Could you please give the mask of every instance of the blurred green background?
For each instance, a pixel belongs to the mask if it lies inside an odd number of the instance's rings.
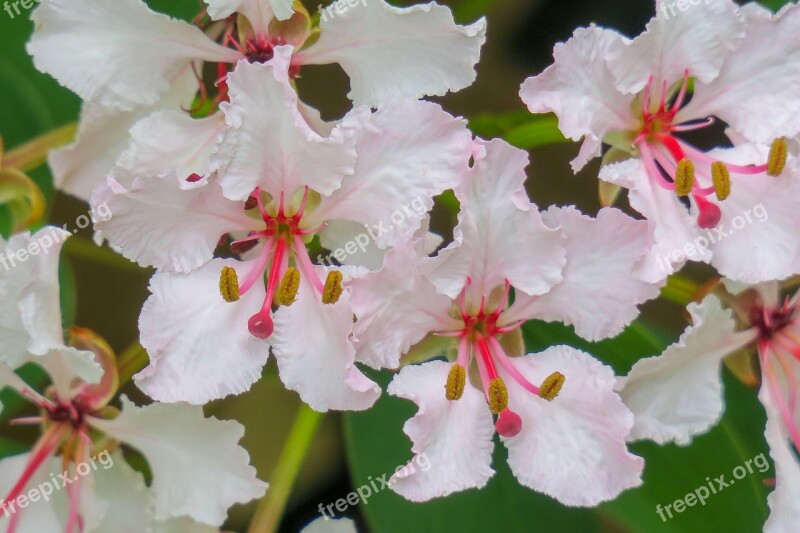
[[[721,424],[687,448],[638,444],[632,449],[647,459],[644,486],[594,510],[569,509],[518,485],[505,464],[505,450],[498,440],[494,464],[497,474],[486,488],[423,504],[412,504],[386,490],[346,513],[365,530],[386,533],[413,531],[612,531],[759,532],[767,515],[766,498],[771,472],[753,474],[710,499],[704,507],[692,507],[665,523],[656,515],[656,504],[666,505],[706,483],[705,478],[726,474],[767,449],[762,438],[764,418],[753,391],[738,383],[725,371],[728,410]],[[444,3],[452,7],[459,22],[466,23],[486,15],[490,25],[476,84],[460,93],[438,99],[450,112],[469,118],[475,131],[485,136],[503,136],[518,146],[531,149],[529,195],[541,206],[574,204],[589,214],[597,212],[597,162],[575,176],[567,165],[578,150],[573,143],[555,142],[541,146],[541,131],[553,131],[553,121],[532,120],[517,97],[520,83],[528,76],[539,72],[550,63],[553,44],[569,37],[575,27],[595,22],[635,36],[653,13],[653,3],[643,0],[455,0]],[[328,505],[372,479],[391,473],[411,457],[409,440],[402,432],[402,423],[415,412],[412,403],[384,395],[373,410],[361,414],[327,414],[303,467],[280,530],[295,531],[318,516],[318,504]],[[150,273],[108,253],[87,252],[91,235],[87,229],[66,249],[65,287],[69,320],[102,334],[119,352],[137,339],[136,323]],[[0,131],[8,149],[76,119],[80,100],[34,68],[23,47],[32,29],[28,16],[11,19],[0,11]],[[248,394],[209,405],[207,413],[240,420],[248,428],[243,444],[248,448],[262,479],[269,480],[299,404],[296,394],[284,390],[271,363],[261,382]],[[660,301],[646,305],[641,319],[620,338],[591,346],[577,339],[567,327],[532,323],[524,328],[529,352],[562,342],[583,347],[624,373],[641,356],[655,354],[675,338],[686,324],[681,305]],[[337,66],[304,68],[299,90],[306,101],[319,107],[327,118],[341,116],[347,107],[347,79]],[[31,174],[48,194],[52,211],[49,220],[58,225],[74,221],[87,208],[77,200],[52,192],[48,170],[43,166]],[[188,20],[201,9],[199,0],[149,0],[156,9]],[[0,438],[11,441],[5,453],[31,440],[33,433],[1,427]],[[242,531],[253,506],[234,509],[228,529]],[[701,280],[709,275],[709,271],[695,267],[689,274]],[[130,385],[125,392],[139,402],[148,401]],[[389,372],[372,375],[384,385],[392,378]],[[318,2],[305,2],[312,13]]]

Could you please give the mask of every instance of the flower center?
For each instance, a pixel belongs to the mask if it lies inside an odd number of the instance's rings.
[[[266,339],[274,333],[273,308],[282,305],[289,306],[294,302],[299,288],[301,275],[307,279],[325,304],[336,304],[343,291],[343,275],[335,270],[329,271],[324,282],[319,277],[309,256],[304,239],[323,228],[306,229],[302,228],[302,218],[308,203],[309,188],[305,186],[300,204],[294,214],[288,215],[282,192],[277,211],[271,214],[265,207],[262,192],[256,188],[245,205],[246,210],[257,209],[265,225],[265,229],[231,243],[231,248],[235,250],[263,240],[263,246],[249,273],[240,283],[236,269],[224,267],[220,276],[220,293],[227,302],[235,302],[266,276],[266,295],[260,310],[248,320],[249,332],[257,338]]]
[[[765,306],[755,307],[750,314],[751,323],[759,333],[757,344],[762,377],[779,412],[784,426],[787,430],[796,450],[800,454],[800,432],[796,420],[798,397],[798,378],[796,370],[800,357],[800,323],[795,315],[798,306],[787,298],[780,307],[772,308]]]
[[[518,434],[522,426],[521,416],[509,408],[508,390],[504,381],[497,371],[498,365],[516,382],[530,392],[548,400],[555,399],[564,383],[564,376],[557,372],[548,377],[539,388],[524,377],[507,354],[499,340],[499,336],[517,329],[521,323],[504,326],[498,323],[503,312],[507,307],[510,285],[506,279],[503,295],[495,309],[488,313],[486,307],[486,296],[482,296],[479,310],[475,313],[471,313],[467,304],[467,292],[472,280],[467,279],[467,284],[459,297],[461,318],[463,322],[463,328],[452,332],[444,332],[439,335],[459,338],[458,356],[449,373],[445,389],[447,399],[453,401],[461,398],[466,384],[467,373],[471,360],[475,361],[487,402],[493,414],[497,416],[495,426],[498,433],[506,437],[512,437]]]
[[[715,116],[675,123],[678,113],[686,105],[690,76],[686,70],[683,80],[670,91],[667,82],[663,82],[658,95],[654,94],[654,81],[651,77],[641,96],[641,127],[635,134],[633,145],[638,151],[650,178],[662,188],[673,191],[679,196],[688,198],[698,209],[698,225],[705,229],[716,227],[721,220],[721,209],[710,197],[715,194],[718,201],[723,201],[729,196],[731,189],[730,173],[744,175],[767,174],[774,177],[781,174],[786,161],[787,145],[784,139],[774,141],[767,163],[759,165],[738,165],[720,161],[708,155],[680,138],[677,134],[706,128],[715,123]]]

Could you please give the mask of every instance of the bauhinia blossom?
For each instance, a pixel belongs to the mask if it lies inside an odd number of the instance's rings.
[[[353,110],[324,137],[314,131],[297,108],[297,96],[289,82],[290,47],[277,47],[275,57],[267,64],[241,62],[229,78],[230,102],[223,105],[224,124],[212,117],[195,123],[200,157],[193,150],[173,158],[168,137],[163,144],[133,143],[140,170],[154,169],[133,177],[127,188],[112,178],[95,194],[94,203],[107,203],[115,217],[97,226],[127,257],[158,268],[140,320],[141,338],[151,357],[151,365],[135,379],[148,395],[162,401],[186,401],[198,404],[247,390],[259,378],[270,351],[276,356],[282,380],[315,409],[366,409],[377,399],[380,389],[355,366],[355,350],[351,342],[352,313],[344,284],[352,270],[317,266],[306,248],[317,233],[323,243],[347,235],[370,235],[378,248],[390,246],[394,232],[384,235],[389,212],[417,200],[423,211],[407,213],[406,229],[414,231],[433,202],[432,197],[455,184],[471,157],[471,136],[464,121],[448,115],[436,104],[405,99],[390,102],[375,113],[361,106]],[[213,258],[215,249],[223,236],[228,258]]]
[[[522,484],[552,496],[569,505],[595,505],[639,484],[642,460],[628,452],[624,443],[633,418],[614,391],[614,372],[587,354],[567,346],[555,346],[541,353],[524,355],[514,346],[521,324],[528,319],[560,320],[574,325],[579,334],[594,340],[616,334],[637,315],[637,304],[657,295],[656,287],[628,278],[629,272],[650,245],[646,225],[612,209],[603,209],[597,219],[586,217],[573,208],[552,208],[542,215],[528,199],[523,187],[528,154],[497,140],[475,143],[475,164],[455,189],[461,208],[453,242],[431,259],[423,252],[421,239],[410,236],[387,253],[382,269],[352,281],[353,307],[358,317],[355,329],[359,360],[375,367],[398,368],[403,354],[417,355],[446,340],[454,344],[447,362],[439,360],[404,367],[389,385],[389,393],[417,402],[420,411],[405,426],[416,454],[426,454],[433,466],[430,470],[405,469],[394,476],[392,489],[411,500],[420,501],[487,484],[493,473],[491,465],[494,432],[498,433],[508,449],[510,467]]]
[[[793,531],[800,519],[800,465],[796,456],[800,449],[800,412],[797,405],[797,397],[800,390],[800,314],[797,310],[800,293],[783,298],[779,282],[771,282],[750,287],[726,281],[732,293],[720,288],[719,293],[732,308],[726,310],[717,295],[709,295],[700,304],[690,304],[689,309],[693,323],[676,342],[660,355],[637,362],[620,384],[622,398],[635,414],[631,440],[648,439],[661,443],[688,444],[694,436],[705,432],[720,420],[724,407],[720,364],[728,357],[747,349],[756,354],[762,383],[759,397],[767,413],[766,437],[776,468],[777,479],[775,491],[769,496],[771,514],[764,531],[773,532]]]
[[[800,59],[800,10],[792,3],[776,15],[754,3],[740,8],[728,0],[701,3],[673,18],[660,8],[643,33],[632,41],[613,31],[595,26],[578,29],[569,41],[555,46],[555,63],[538,76],[527,79],[520,95],[532,112],[556,112],[563,134],[584,143],[572,167],[577,171],[600,153],[603,145],[609,146],[599,178],[629,190],[629,203],[653,224],[656,245],[638,273],[648,280],[663,279],[688,260],[711,262],[726,277],[750,283],[786,278],[800,271],[800,248],[793,236],[800,225],[800,215],[790,201],[800,192],[796,164],[786,173],[787,140],[800,132],[800,103],[793,88],[800,84],[800,72],[785,66]],[[727,124],[729,138],[738,143],[752,143],[738,149],[705,151],[692,145],[682,134],[709,127],[719,120]],[[762,203],[773,218],[769,224],[749,224],[744,231],[732,231],[732,220]],[[741,264],[737,255],[742,248],[758,248],[758,259]]]
[[[58,279],[58,252],[62,236],[59,241],[25,262],[20,263],[0,279],[0,322],[3,328],[3,343],[0,347],[0,390],[10,387],[39,408],[39,416],[17,419],[11,423],[41,425],[43,433],[29,453],[0,459],[0,526],[4,531],[24,533],[50,533],[88,531],[126,531],[132,522],[141,528],[167,532],[173,525],[187,531],[208,533],[225,521],[229,506],[263,496],[266,487],[249,464],[248,453],[237,444],[244,434],[241,424],[204,417],[202,409],[184,404],[138,407],[123,397],[121,409],[109,405],[120,386],[113,354],[104,341],[88,330],[72,327],[68,345],[62,334]],[[49,376],[53,385],[42,394],[38,393],[13,371],[27,362],[41,366]],[[47,228],[34,235],[18,235],[0,246],[6,255],[30,248],[32,243],[44,244],[47,236],[58,234],[60,230]],[[132,447],[145,457],[153,474],[152,485],[146,487],[143,476],[126,464],[120,446]]]
[[[289,0],[206,0],[208,21],[202,28],[152,11],[142,0],[44,0],[32,15],[37,27],[27,48],[39,70],[50,74],[85,100],[76,144],[54,152],[49,160],[59,187],[85,200],[113,166],[126,144],[128,130],[142,119],[159,110],[179,111],[208,105],[212,113],[227,96],[227,75],[239,60],[262,63],[272,59],[276,46],[293,45],[295,52],[291,59],[291,77],[298,77],[304,65],[338,63],[350,77],[351,97],[355,104],[377,107],[396,97],[418,98],[462,89],[472,83],[485,36],[485,23],[482,19],[469,26],[456,25],[449,9],[434,3],[404,8],[392,7],[383,0],[372,0],[365,6],[321,23],[321,28],[312,28],[311,18],[300,3]],[[206,66],[218,73],[217,87],[205,87],[200,77]]]

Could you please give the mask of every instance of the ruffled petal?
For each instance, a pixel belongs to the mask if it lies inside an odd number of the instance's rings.
[[[518,294],[512,307],[502,317],[503,321],[509,323],[524,319],[534,318],[574,325],[577,334],[588,340],[595,341],[617,335],[639,315],[638,305],[659,295],[658,284],[649,284],[630,277],[634,267],[651,245],[648,223],[635,220],[618,210],[609,208],[601,210],[596,219],[585,216],[573,207],[553,208],[544,213],[545,222],[552,227],[560,227],[567,236],[564,246],[567,252],[567,262],[563,274],[564,280],[544,295],[534,297]]]
[[[503,375],[509,391],[509,407],[522,417],[522,430],[514,437],[501,437],[508,450],[508,462],[513,473],[523,485],[551,496],[568,506],[593,506],[616,497],[623,491],[641,484],[643,460],[627,451],[625,440],[633,422],[633,416],[614,391],[615,378],[612,370],[587,354],[567,346],[556,346],[538,354],[533,354],[514,360],[521,373],[534,383],[540,383],[553,372],[560,372],[567,378],[558,396],[549,402],[523,389],[511,376]]]
[[[302,400],[318,411],[337,410],[363,410],[372,406],[382,392],[378,385],[365,376],[355,365],[355,349],[350,338],[353,327],[353,313],[348,292],[344,292],[336,304],[323,304],[320,295],[311,285],[310,281],[302,277],[296,301],[290,307],[282,306],[275,314],[275,333],[271,339],[281,379],[287,388],[298,392]]]
[[[738,6],[730,0],[722,0],[710,2],[693,2],[690,13],[676,12],[676,4],[670,0],[659,0],[656,9],[656,16],[648,23],[646,31],[622,47],[612,50],[607,57],[610,70],[615,74],[618,89],[626,93],[637,93],[642,90],[652,75],[657,88],[665,80],[669,85],[682,79],[686,71],[703,83],[708,83],[717,77],[731,51],[735,50],[742,42],[745,32],[744,22],[738,14]]]
[[[51,151],[48,157],[49,165],[53,174],[56,187],[65,192],[88,202],[94,187],[103,182],[130,143],[130,129],[139,121],[156,111],[163,109],[177,110],[190,107],[197,89],[197,83],[191,68],[186,68],[173,85],[155,105],[139,107],[132,111],[120,111],[89,102],[83,102],[76,140],[70,145]],[[117,180],[124,179],[118,175]]]
[[[228,78],[230,102],[221,104],[229,128],[224,131],[219,152],[214,158],[215,167],[220,170],[220,182],[227,197],[236,200],[246,200],[256,186],[278,198],[283,191],[287,198],[297,189],[306,186],[323,195],[329,195],[339,187],[343,178],[352,174],[356,156],[353,139],[336,127],[329,137],[322,137],[311,128],[298,109],[298,97],[290,85],[287,71],[292,51],[291,46],[276,47],[274,59],[267,64],[242,62]]]
[[[650,439],[660,444],[672,442],[682,445],[688,444],[694,436],[705,432],[719,421],[724,408],[720,364],[725,357],[755,340],[755,332],[734,333],[735,326],[730,309],[724,311],[717,297],[709,296],[700,304],[689,304],[688,310],[692,317],[693,325],[686,329],[677,342],[669,347],[659,356],[643,359],[635,364],[626,378],[619,381],[622,399],[634,413],[635,423],[628,440]]]
[[[269,355],[269,343],[253,336],[248,329],[248,319],[259,310],[265,297],[264,285],[257,283],[235,303],[225,302],[219,292],[220,273],[225,265],[235,269],[240,279],[244,279],[252,266],[251,262],[215,259],[190,274],[158,273],[150,281],[151,295],[145,303],[139,321],[142,345],[146,348],[150,357],[150,365],[136,376],[135,380],[140,389],[157,401],[170,402],[184,401],[198,405],[233,394],[239,394],[248,390],[260,377]]]
[[[180,177],[186,178],[192,175],[207,176],[210,168],[210,158],[217,148],[217,140],[225,125],[223,114],[217,113],[202,119],[194,119],[186,113],[174,111],[159,111],[136,123],[130,130],[130,141],[126,149],[118,159],[112,175],[118,182],[129,186],[137,176],[172,170]]]
[[[155,104],[192,61],[235,62],[241,57],[240,53],[216,44],[198,28],[150,10],[142,0],[49,0],[40,5],[32,15],[36,28],[27,49],[38,69],[50,74],[84,100],[123,110]]]
[[[204,0],[208,6],[207,10],[209,17],[213,20],[222,20],[236,13],[241,13],[246,17],[255,31],[259,34],[264,35],[268,34],[270,22],[275,18],[282,20],[289,19],[294,12],[293,7],[293,0]]]
[[[156,519],[163,520],[173,517],[187,516],[211,525],[221,525],[227,517],[227,509],[234,504],[248,502],[263,495],[268,485],[257,479],[255,469],[250,464],[249,453],[238,444],[244,435],[244,427],[236,421],[222,421],[213,417],[205,418],[202,408],[183,404],[153,404],[139,408],[123,396],[121,414],[113,420],[89,419],[90,424],[101,431],[135,448],[144,455],[153,473],[152,489]]]
[[[797,456],[790,443],[789,436],[782,424],[780,414],[771,397],[767,386],[763,385],[759,397],[764,406],[767,414],[765,437],[770,449],[770,453],[775,465],[775,489],[768,497],[768,503],[770,510],[770,514],[764,526],[764,533],[787,533],[795,530],[800,520],[800,466]]]
[[[355,326],[355,342],[359,361],[376,368],[397,368],[400,364],[400,356],[431,332],[456,329],[460,324],[448,314],[452,301],[449,297],[437,293],[435,287],[423,276],[418,267],[421,260],[410,238],[397,243],[386,255],[382,269],[350,282],[352,293],[351,305],[358,319]]]
[[[800,9],[791,3],[773,18],[766,8],[752,3],[742,8],[747,24],[745,42],[728,60],[717,78],[706,86],[698,86],[691,101],[679,115],[678,120],[698,119],[698,117],[717,116],[747,140],[767,144],[777,137],[796,135],[800,129],[800,101],[797,97],[800,86],[800,73],[798,69],[787,67],[800,61]],[[770,87],[768,94],[764,94],[763,87]],[[708,20],[716,26],[717,18]]]
[[[629,192],[629,201],[631,206],[649,220],[654,237],[653,245],[636,269],[635,274],[646,282],[658,283],[677,270],[688,260],[708,262],[712,255],[709,248],[696,245],[704,232],[699,228],[696,218],[696,209],[689,210],[678,198],[674,191],[664,189],[654,183],[648,176],[641,160],[633,159],[628,161],[605,166],[600,176],[603,180],[613,182],[623,179],[630,179],[636,184]]]
[[[718,204],[722,213],[721,224],[706,236],[714,238],[712,265],[723,275],[733,280],[754,284],[766,281],[785,279],[800,272],[800,242],[797,238],[800,228],[800,213],[794,200],[800,196],[800,162],[791,156],[784,172],[778,178],[765,175],[738,175],[731,173],[732,186],[730,196]],[[734,149],[717,151],[711,154],[731,163],[746,164],[753,161],[767,160],[768,147],[745,145]]]
[[[442,361],[433,361],[424,364],[405,367],[392,381],[388,388],[389,394],[413,401],[418,407],[417,414],[404,425],[404,432],[412,439],[414,458],[391,478],[390,483],[392,490],[412,501],[419,502],[473,488],[482,488],[495,473],[491,467],[494,429],[492,416],[482,393],[468,383],[460,400],[450,401],[445,397],[444,388],[451,365]]]
[[[186,180],[173,172],[164,172],[154,175],[139,175],[129,190],[111,178],[93,193],[93,205],[106,205],[114,216],[104,221],[99,221],[94,225],[124,256],[146,267],[153,266],[163,271],[190,272],[212,259],[214,251],[221,237],[228,232],[259,229],[259,225],[245,214],[244,203],[229,200],[223,196],[221,188],[216,182],[206,183],[189,190],[181,189]]]
[[[348,96],[356,104],[377,108],[391,98],[404,97],[418,99],[424,96],[441,96],[450,91],[458,91],[472,84],[476,77],[475,67],[480,57],[480,51],[485,41],[486,21],[481,19],[469,26],[456,25],[449,8],[433,3],[402,8],[392,6],[381,0],[363,0],[342,14],[329,17],[323,15],[321,25],[322,31],[320,40],[307,50],[299,53],[295,61],[305,64],[339,63],[350,78],[351,90]]]
[[[330,197],[323,198],[318,208],[308,215],[308,224],[313,226],[332,219],[344,219],[377,227],[379,244],[390,242],[403,232],[414,232],[433,205],[433,196],[457,185],[462,174],[467,171],[472,151],[472,137],[463,119],[454,118],[437,104],[403,99],[392,101],[373,114],[362,108],[351,113],[344,123],[355,129],[357,158],[353,176],[346,177]]]
[[[520,96],[532,113],[554,112],[559,117],[559,128],[565,135],[575,141],[585,138],[580,156],[572,163],[573,170],[577,172],[591,159],[600,155],[602,139],[608,132],[634,129],[636,123],[631,111],[632,96],[623,94],[616,88],[614,79],[604,60],[610,51],[624,47],[624,39],[616,32],[595,26],[577,29],[567,42],[557,44],[554,49],[554,64],[537,76],[529,78],[522,85]]]
[[[528,163],[527,153],[512,147],[501,139],[488,142],[479,141],[486,149],[486,158],[478,159],[455,190],[461,205],[458,225],[454,231],[454,242],[438,254],[429,276],[440,292],[454,298],[460,293],[468,277],[472,280],[471,290],[478,295],[489,295],[492,290],[507,280],[517,289],[529,295],[543,294],[563,279],[561,272],[566,262],[562,232],[546,227],[534,205],[529,201],[523,185],[526,178],[525,169]]]

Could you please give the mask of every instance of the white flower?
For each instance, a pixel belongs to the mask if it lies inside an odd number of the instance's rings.
[[[529,201],[523,188],[527,155],[499,140],[476,143],[476,163],[455,190],[461,206],[454,242],[432,258],[425,257],[422,240],[410,236],[387,253],[382,269],[352,281],[353,304],[358,320],[354,331],[359,360],[375,367],[398,368],[401,355],[430,341],[430,334],[458,339],[453,362],[434,361],[403,368],[388,387],[391,394],[415,401],[420,409],[404,428],[414,443],[413,453],[427,455],[433,468],[425,472],[409,467],[394,476],[392,489],[415,502],[485,485],[494,472],[490,467],[495,430],[509,450],[509,465],[521,483],[570,505],[595,505],[639,484],[642,460],[628,452],[624,443],[633,419],[614,391],[614,372],[587,354],[564,345],[516,358],[502,342],[527,319],[559,320],[574,324],[579,333],[593,339],[616,334],[637,315],[637,304],[657,295],[656,287],[628,279],[628,273],[650,245],[645,226],[613,209],[604,210],[596,220],[583,216],[573,208],[549,210],[543,217]],[[510,289],[514,288],[514,303],[509,306]]]
[[[569,41],[555,46],[555,64],[522,85],[521,96],[532,112],[556,112],[562,132],[574,141],[583,138],[583,146],[572,167],[577,171],[601,152],[602,144],[611,145],[599,178],[628,189],[631,205],[652,223],[656,242],[647,261],[636,272],[651,281],[663,279],[688,260],[711,262],[724,276],[750,283],[780,279],[800,271],[800,254],[792,236],[800,225],[800,216],[790,201],[800,190],[796,162],[782,175],[788,147],[785,138],[800,133],[800,101],[796,96],[800,75],[791,65],[800,60],[800,10],[791,4],[775,16],[753,3],[740,8],[728,0],[693,5],[691,15],[671,17],[660,9],[643,34],[630,41],[616,32],[594,26],[578,29]],[[704,151],[692,146],[681,134],[709,126],[718,119],[729,125],[728,136],[744,145],[737,149]],[[718,235],[713,229],[731,232],[732,220],[761,203],[777,218],[768,224],[749,224],[746,231],[735,231],[721,242],[703,246],[694,244]],[[755,260],[741,261],[741,249],[760,248]],[[780,240],[781,246],[757,246],[766,240]]]

